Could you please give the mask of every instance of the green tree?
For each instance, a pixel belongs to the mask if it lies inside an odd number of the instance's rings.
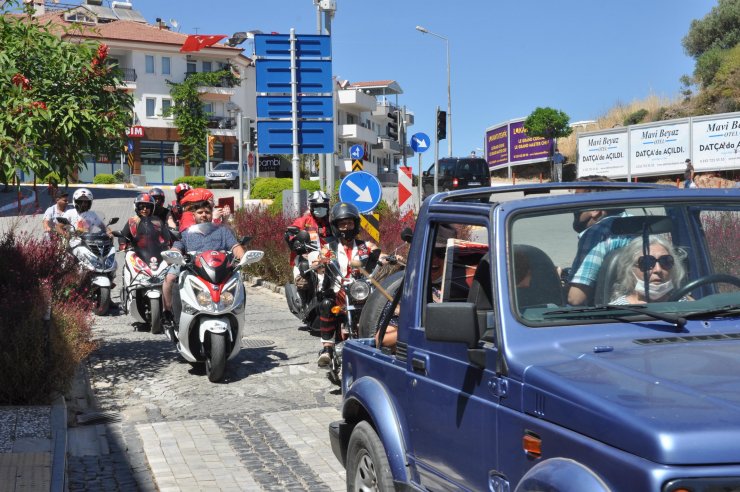
[[[740,42],[740,0],[718,0],[718,4],[703,18],[693,20],[688,33],[682,40],[682,44],[687,54],[697,59],[705,53],[715,48],[723,50],[731,48]]]
[[[204,86],[227,86],[232,87],[239,84],[239,80],[228,67],[220,71],[214,72],[201,72],[188,74],[187,78],[181,83],[167,81],[171,88],[170,92],[174,103],[170,110],[166,112],[165,116],[174,115],[174,122],[178,129],[182,154],[185,161],[192,165],[198,165],[206,160],[206,142],[208,119],[209,113],[205,111],[197,88]]]
[[[84,164],[84,152],[96,155],[111,154],[119,150],[124,143],[125,129],[130,121],[132,97],[120,88],[119,71],[107,64],[107,45],[85,41],[68,43],[61,38],[80,26],[64,29],[50,23],[42,24],[32,16],[33,8],[30,3],[26,4],[21,15],[7,15],[17,6],[17,2],[4,2],[0,8],[0,97],[3,102],[3,110],[0,115],[0,177],[6,184],[17,170],[33,173],[43,180],[56,183],[67,179]]]
[[[540,137],[550,139],[564,138],[570,135],[573,131],[569,124],[569,116],[562,111],[547,107],[543,108],[538,107],[525,119],[524,126],[529,136]]]

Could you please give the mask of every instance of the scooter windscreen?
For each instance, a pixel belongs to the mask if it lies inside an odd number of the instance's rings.
[[[137,226],[137,237],[143,238],[136,243],[134,250],[137,256],[147,263],[151,263],[154,257],[158,263],[162,263],[162,252],[170,247],[159,230],[148,217],[142,219]]]

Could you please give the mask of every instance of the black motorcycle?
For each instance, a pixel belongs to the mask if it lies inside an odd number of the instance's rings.
[[[300,289],[293,283],[285,283],[284,290],[287,303],[290,310],[311,332],[319,333],[319,305],[322,300],[316,267],[312,268],[307,257],[309,253],[317,251],[318,247],[312,242],[308,231],[299,231],[291,226],[287,231],[292,234],[289,246],[297,255],[295,260],[299,271],[306,282],[305,288]]]

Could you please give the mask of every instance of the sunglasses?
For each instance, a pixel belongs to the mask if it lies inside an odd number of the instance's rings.
[[[663,255],[657,258],[652,255],[646,255],[638,258],[635,264],[641,271],[646,272],[652,270],[656,264],[660,264],[661,268],[665,270],[671,270],[675,263],[675,258],[671,255]]]

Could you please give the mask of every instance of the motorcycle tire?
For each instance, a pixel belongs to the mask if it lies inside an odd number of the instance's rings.
[[[159,334],[163,333],[162,320],[162,311],[160,307],[160,299],[154,298],[149,299],[150,309],[150,325],[152,334]]]
[[[365,303],[360,316],[358,324],[358,332],[360,338],[374,338],[378,328],[378,324],[385,308],[392,302],[388,300],[379,289],[375,289],[369,296]],[[380,285],[389,295],[394,296],[402,282],[405,271],[401,270],[390,275],[381,281]]]
[[[224,376],[227,356],[226,351],[226,333],[209,333],[210,345],[210,349],[205,362],[207,376],[210,382],[219,382]]]
[[[93,310],[94,314],[99,316],[103,316],[107,314],[109,310],[110,304],[110,287],[98,287],[94,293],[95,303]]]

